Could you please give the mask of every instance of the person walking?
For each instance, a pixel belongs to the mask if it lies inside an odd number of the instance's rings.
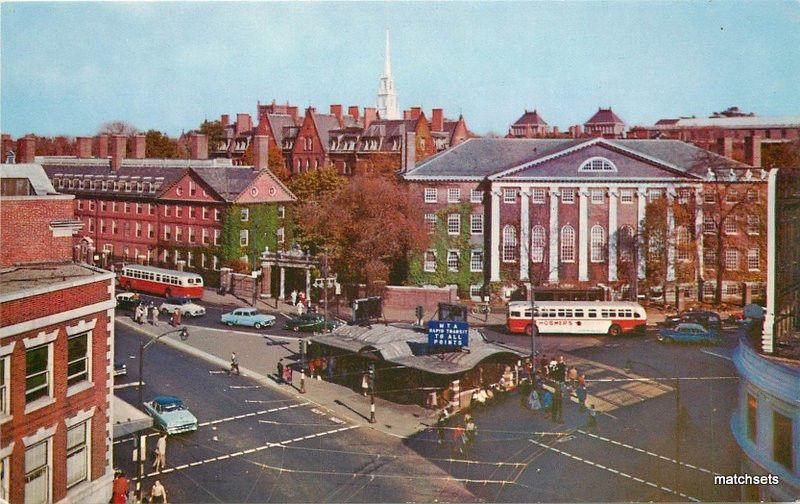
[[[555,376],[557,381],[562,383],[566,380],[566,376],[567,368],[563,355],[560,355],[558,361],[555,366]]]
[[[293,306],[297,304],[298,294],[297,290],[295,289],[294,288],[290,294],[291,303]]]
[[[563,423],[561,410],[563,402],[563,394],[559,383],[555,385],[551,411],[552,416],[552,420],[557,423]]]
[[[296,305],[296,309],[297,313],[298,316],[302,315],[304,311],[304,306],[302,301],[298,301]]]
[[[578,372],[576,367],[575,366],[571,366],[568,371],[568,378],[570,386],[574,389],[576,389],[578,385]]]
[[[235,375],[240,375],[239,365],[238,363],[238,359],[235,352],[232,352],[231,354],[230,369],[229,374],[233,374],[235,370]]]
[[[446,439],[446,425],[449,415],[446,406],[439,414],[437,422],[437,426],[438,444],[440,445],[444,443]]]
[[[542,408],[545,413],[552,408],[553,396],[550,391],[545,389],[542,395]]]
[[[579,384],[576,390],[576,394],[580,407],[580,411],[582,412],[586,410],[586,405],[587,391],[585,385]]]
[[[181,322],[181,312],[179,308],[175,308],[171,318],[171,325],[174,327],[180,326]]]
[[[463,455],[464,449],[465,429],[459,422],[453,430],[453,436],[452,434],[453,442],[453,448],[454,455],[456,450]]]
[[[115,476],[112,485],[112,495],[111,504],[126,504],[129,491],[129,482],[123,471],[119,470],[115,472]]]
[[[283,376],[284,382],[290,385],[292,384],[293,378],[293,371],[291,366],[286,364],[283,368]]]
[[[276,381],[280,384],[284,382],[283,378],[284,374],[284,368],[283,359],[280,359],[277,364],[276,375],[277,379]]]
[[[587,430],[590,432],[597,432],[598,429],[596,416],[596,412],[594,404],[591,404],[587,420]]]
[[[158,310],[154,303],[152,301],[149,308],[151,320],[151,324],[154,326],[158,326]]]
[[[166,446],[167,434],[163,432],[159,437],[156,444],[155,456],[155,460],[153,466],[154,471],[162,471],[166,466]]]
[[[529,409],[534,411],[538,411],[541,409],[542,405],[541,405],[538,393],[536,389],[532,389],[529,395],[527,403]]]
[[[369,378],[367,373],[362,374],[362,382],[361,384],[363,396],[366,397],[368,393],[369,385]]]
[[[149,502],[153,504],[167,504],[167,496],[166,491],[164,487],[159,480],[155,480],[150,492]]]
[[[477,429],[471,415],[467,414],[465,417],[466,424],[465,425],[465,429],[464,444],[465,452],[468,452],[471,448],[475,441],[477,433]]]

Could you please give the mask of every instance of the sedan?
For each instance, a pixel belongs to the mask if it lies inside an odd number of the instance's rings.
[[[119,376],[126,376],[127,374],[127,365],[123,362],[114,361],[114,368],[113,375],[114,377]]]
[[[258,310],[251,308],[240,308],[228,313],[222,314],[221,319],[221,323],[231,326],[237,325],[253,327],[257,329],[273,326],[276,321],[276,316],[259,313]]]
[[[116,295],[117,308],[122,310],[126,310],[133,311],[142,301],[139,294],[131,292],[123,292]]]
[[[286,322],[285,329],[294,331],[313,332],[321,332],[324,330],[331,331],[341,325],[340,322],[333,320],[326,320],[322,314],[314,313],[307,313],[295,317]]]
[[[679,313],[679,315],[670,316],[665,319],[664,327],[675,327],[681,323],[691,323],[698,324],[712,331],[720,331],[722,327],[721,319],[718,313],[712,311],[696,310],[690,310]]]
[[[151,401],[144,403],[144,409],[154,419],[154,426],[169,434],[173,434],[197,430],[198,422],[195,416],[186,409],[181,399],[174,396],[157,396]]]
[[[199,317],[205,315],[205,308],[193,302],[187,298],[166,298],[168,299],[159,306],[159,311],[164,314],[170,314],[174,313],[175,309],[179,309],[182,315],[186,316]]]
[[[659,330],[658,340],[665,343],[683,342],[688,343],[700,343],[719,344],[720,340],[720,336],[719,332],[707,329],[700,324],[692,323],[682,323],[677,325],[674,329],[663,329]]]

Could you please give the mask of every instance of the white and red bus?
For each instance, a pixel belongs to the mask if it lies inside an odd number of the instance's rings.
[[[533,322],[541,334],[607,334],[612,336],[644,330],[647,316],[644,308],[635,302],[575,301],[537,301],[534,305],[532,322],[531,305],[530,301],[517,301],[508,303],[507,324],[508,332],[530,334]]]
[[[184,297],[196,299],[201,299],[203,292],[203,280],[201,276],[194,273],[177,271],[141,265],[132,264],[123,266],[119,275],[119,283],[124,289],[144,292],[166,297]]]

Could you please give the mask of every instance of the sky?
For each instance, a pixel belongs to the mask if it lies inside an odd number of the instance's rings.
[[[375,106],[378,83],[383,67],[385,29],[390,29],[394,79],[401,107],[444,108],[446,117],[464,116],[473,132],[504,134],[525,109],[537,109],[549,124],[563,128],[584,122],[600,107],[610,107],[629,125],[650,124],[663,117],[702,116],[733,106],[762,115],[800,115],[800,2],[760,1],[649,2],[640,1],[480,2],[298,2],[294,3],[254,2],[118,2],[36,3],[3,2],[0,6],[0,128],[15,137],[31,132],[40,135],[94,135],[103,121],[126,120],[141,130],[157,129],[172,135],[197,127],[203,120],[244,111],[255,116],[257,102],[286,102],[327,112],[330,104]]]

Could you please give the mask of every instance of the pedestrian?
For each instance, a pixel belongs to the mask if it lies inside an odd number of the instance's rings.
[[[540,401],[538,393],[536,389],[532,389],[529,395],[527,403],[528,408],[534,411],[538,411],[542,408]]]
[[[171,318],[171,325],[175,327],[180,326],[181,322],[181,312],[179,308],[175,308]]]
[[[542,407],[545,412],[552,407],[553,397],[552,393],[548,390],[546,388],[542,395]]]
[[[586,410],[586,405],[587,391],[585,385],[579,384],[576,391],[576,395],[582,412]]]
[[[306,300],[306,293],[301,291],[298,298],[300,303],[305,304]]]
[[[369,374],[365,373],[362,376],[362,382],[361,384],[363,396],[367,396],[368,391],[369,387],[369,380],[368,375]]]
[[[303,314],[304,310],[303,302],[302,301],[298,301],[296,305],[296,307],[297,315],[299,316]]]
[[[577,388],[578,382],[578,372],[576,367],[572,365],[569,369],[568,373],[568,377],[570,385],[573,388]]]
[[[296,305],[297,303],[298,293],[296,289],[293,289],[290,295],[291,303],[292,305]]]
[[[437,426],[438,444],[440,445],[444,443],[446,439],[446,434],[445,436],[446,429],[446,425],[449,415],[447,408],[445,406],[439,414],[437,422]]]
[[[149,315],[151,319],[151,324],[154,326],[158,326],[158,310],[154,303],[152,301],[149,306]]]
[[[556,365],[556,380],[563,383],[566,379],[567,366],[564,360],[564,356],[561,355]]]
[[[594,404],[591,404],[588,416],[587,423],[587,430],[591,432],[597,432],[598,429],[596,416],[596,412]]]
[[[283,368],[283,376],[284,382],[291,385],[293,380],[293,371],[291,366],[286,364]]]
[[[584,374],[580,374],[578,378],[578,385],[581,386],[586,387],[586,375]]]
[[[284,378],[283,380],[284,374],[284,368],[283,359],[280,359],[277,364],[277,369],[276,374],[277,380],[276,380],[279,384],[284,382]]]
[[[166,466],[166,446],[167,434],[163,432],[159,437],[156,444],[155,455],[155,460],[153,466],[154,471],[162,471]]]
[[[477,428],[471,416],[468,413],[465,417],[466,424],[465,427],[465,434],[464,439],[465,451],[469,450],[475,441],[477,433]]]
[[[240,375],[238,360],[235,352],[232,352],[231,354],[230,369],[229,374],[233,374],[235,370],[235,375]]]
[[[453,442],[453,446],[452,448],[454,452],[457,451],[462,454],[464,453],[465,431],[464,427],[459,423],[453,430],[452,438]]]
[[[153,504],[159,503],[160,504],[167,504],[167,498],[166,491],[164,487],[159,480],[155,480],[150,492],[149,502]]]
[[[134,321],[140,324],[142,323],[141,321],[142,317],[141,315],[142,309],[142,305],[138,303],[134,309]]]
[[[129,491],[129,482],[123,471],[117,469],[112,485],[112,495],[111,504],[126,504]]]
[[[555,385],[551,411],[552,416],[552,420],[557,423],[563,423],[562,415],[563,395],[560,385],[557,384]]]

